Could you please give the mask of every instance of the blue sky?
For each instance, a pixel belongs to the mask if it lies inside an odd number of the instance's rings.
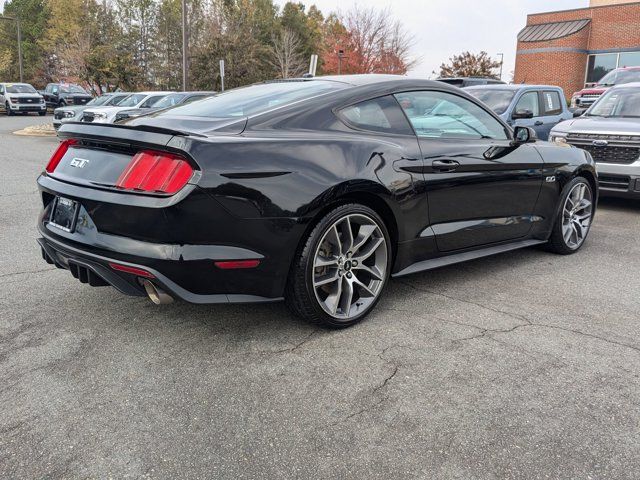
[[[379,8],[389,7],[393,15],[402,22],[415,39],[414,54],[423,60],[410,74],[414,76],[429,77],[434,70],[438,71],[440,64],[453,55],[466,50],[477,52],[484,50],[494,57],[498,53],[505,53],[504,79],[508,81],[515,64],[516,36],[526,23],[526,15],[532,13],[586,7],[589,0],[411,0],[370,0],[366,1],[346,0],[298,0],[307,5],[316,4],[324,13],[349,9],[354,4]],[[286,0],[276,0],[280,5],[284,4]]]

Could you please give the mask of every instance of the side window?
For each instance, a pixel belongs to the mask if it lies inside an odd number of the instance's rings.
[[[151,97],[150,97],[146,100],[140,106],[140,108],[149,108],[160,99],[164,97],[162,96],[153,96]]]
[[[405,92],[395,95],[418,136],[429,138],[456,139],[508,139],[508,135],[503,125],[489,113],[468,99],[450,93],[435,91],[417,91],[415,92]]]
[[[4,94],[4,86],[2,85],[0,85],[0,95]]]
[[[557,91],[545,91],[542,93],[543,103],[543,108],[546,115],[558,115],[562,113],[562,106],[560,96]]]
[[[537,117],[540,116],[540,112],[538,94],[537,92],[531,91],[523,94],[518,101],[515,108],[515,112],[526,110],[533,112],[533,117]]]
[[[359,103],[342,109],[339,114],[346,123],[356,128],[379,132],[409,135],[413,135],[413,132],[395,99],[390,96],[385,96]]]
[[[57,94],[58,94],[59,88],[57,85],[53,85],[51,89],[51,91],[54,95]]]
[[[208,95],[194,95],[184,100],[182,103],[185,104],[200,100],[208,97],[206,96]]]

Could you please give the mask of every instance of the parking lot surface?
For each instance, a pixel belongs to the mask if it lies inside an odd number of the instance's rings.
[[[36,241],[36,219],[40,206],[35,180],[55,148],[56,138],[14,137],[11,132],[52,118],[0,117],[0,478],[297,478],[614,479],[637,478],[640,466],[640,203],[603,200],[587,245],[578,255],[563,257],[532,248],[391,281],[382,301],[367,321],[345,331],[322,331],[293,318],[283,305],[197,306],[181,303],[157,307],[145,299],[126,297],[111,288],[90,288],[42,261]]]

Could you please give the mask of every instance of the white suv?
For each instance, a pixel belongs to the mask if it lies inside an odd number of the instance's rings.
[[[121,102],[116,106],[91,108],[84,110],[81,121],[85,122],[102,123],[114,123],[118,112],[134,108],[151,108],[157,102],[172,92],[159,92],[141,92],[132,94]]]

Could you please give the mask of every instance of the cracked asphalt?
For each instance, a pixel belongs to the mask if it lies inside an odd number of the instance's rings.
[[[345,331],[320,331],[291,317],[283,305],[235,306],[153,305],[145,299],[124,297],[111,288],[90,288],[44,263],[37,248],[35,222],[40,205],[34,180],[55,147],[56,139],[11,136],[10,131],[51,119],[0,117],[0,478],[182,478],[525,479],[633,479],[640,471],[640,202],[603,200],[586,247],[577,255],[562,258],[533,248],[392,281],[379,306],[366,322]]]

